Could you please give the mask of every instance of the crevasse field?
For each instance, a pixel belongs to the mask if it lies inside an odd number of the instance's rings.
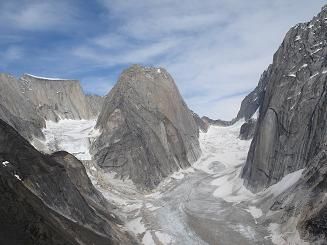
[[[270,196],[276,196],[297,182],[301,176],[302,170],[295,172],[284,177],[280,182],[257,194],[253,194],[244,187],[240,174],[251,142],[238,139],[239,131],[242,121],[228,127],[210,126],[208,133],[200,133],[200,143],[202,151],[202,157],[189,168],[173,174],[164,181],[151,193],[140,193],[129,179],[123,180],[115,178],[115,173],[105,173],[93,163],[89,150],[91,142],[100,133],[94,129],[96,120],[62,120],[57,123],[47,121],[47,127],[43,131],[46,137],[41,148],[46,151],[53,151],[64,150],[73,154],[83,162],[93,183],[111,203],[118,207],[116,214],[127,223],[126,228],[135,234],[143,244],[233,244],[297,244],[299,237],[297,232],[292,225],[285,229],[274,223],[261,222],[262,217],[269,217],[273,212],[266,213],[258,207]]]

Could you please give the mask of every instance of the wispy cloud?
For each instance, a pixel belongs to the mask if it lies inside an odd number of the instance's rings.
[[[148,0],[103,0],[91,1],[65,0],[50,1],[32,0],[13,0],[0,3],[0,44],[5,56],[12,57],[11,61],[7,58],[2,65],[7,69],[12,69],[15,73],[26,72],[43,73],[39,75],[74,77],[81,80],[86,91],[104,94],[113,85],[122,69],[133,63],[138,63],[165,67],[172,75],[190,107],[200,114],[216,118],[230,119],[235,116],[245,92],[255,87],[261,74],[271,61],[273,55],[289,28],[299,22],[307,21],[319,11],[325,1],[319,0],[309,2],[305,0],[255,0],[251,1],[235,0],[183,0],[179,1],[167,0],[158,1]]]
[[[33,30],[33,31],[57,29],[69,26],[73,21],[76,16],[75,10],[74,6],[69,3],[69,1],[39,1],[33,0],[29,1],[23,0],[19,0],[15,1],[3,1],[0,5],[0,20],[6,24],[10,23],[10,28],[25,30]]]

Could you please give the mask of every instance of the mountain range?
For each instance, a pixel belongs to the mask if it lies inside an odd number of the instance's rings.
[[[188,108],[179,91],[172,76],[162,67],[130,66],[122,72],[116,84],[105,97],[84,94],[79,81],[56,78],[47,78],[26,74],[18,79],[8,74],[0,74],[0,205],[0,244],[180,244],[167,235],[163,236],[159,230],[139,231],[141,225],[135,225],[141,214],[144,220],[148,219],[159,227],[164,216],[147,202],[139,206],[137,215],[131,211],[123,213],[121,209],[125,199],[148,200],[149,196],[158,203],[162,202],[160,190],[164,189],[168,195],[176,192],[180,198],[185,196],[185,205],[179,207],[187,217],[183,223],[200,239],[197,244],[234,244],[226,242],[222,235],[215,237],[210,229],[215,229],[216,221],[208,220],[211,211],[205,211],[203,207],[212,207],[211,187],[202,187],[203,193],[192,193],[192,188],[179,192],[178,179],[187,178],[192,183],[192,174],[187,172],[202,169],[194,183],[194,190],[204,185],[209,176],[217,178],[211,185],[219,186],[214,195],[224,201],[219,203],[226,210],[232,210],[234,204],[248,207],[258,229],[258,237],[269,237],[262,240],[247,237],[248,244],[327,244],[327,89],[327,7],[323,7],[320,13],[307,23],[298,24],[290,29],[273,57],[273,61],[262,74],[257,86],[242,102],[238,114],[230,121],[200,117]],[[210,140],[224,136],[233,138],[239,145],[234,149],[229,146],[233,156],[218,151]],[[246,144],[250,145],[245,159],[230,168],[218,160],[205,164],[210,157],[224,156],[231,162]],[[64,135],[69,130],[59,122],[78,123],[84,120],[91,123],[77,133]],[[78,150],[85,146],[90,158],[80,158],[80,152],[68,152],[74,141]],[[278,223],[280,237],[262,235],[268,230],[275,235]],[[196,215],[191,212],[199,200],[204,202],[197,207]],[[248,198],[235,201],[241,191]],[[122,183],[127,183],[133,191],[128,190]],[[242,222],[235,219],[233,227]],[[230,188],[225,184],[232,182],[234,187]],[[197,197],[192,207],[192,195]],[[118,192],[120,203],[114,197]],[[175,219],[166,223],[178,223]],[[269,227],[262,232],[260,227]],[[168,183],[173,179],[177,184]],[[176,216],[182,221],[184,216]],[[171,214],[178,211],[170,209]],[[274,190],[281,185],[280,191]]]

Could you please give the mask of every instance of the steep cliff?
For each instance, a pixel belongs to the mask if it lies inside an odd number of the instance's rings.
[[[132,179],[136,185],[143,189],[151,189],[158,185],[162,179],[178,169],[190,166],[200,155],[200,149],[198,139],[199,131],[192,113],[188,108],[181,96],[172,78],[165,69],[157,68],[148,68],[135,65],[123,71],[118,82],[107,96],[97,122],[97,127],[102,133],[94,143],[92,151],[99,166],[110,171],[115,171],[120,177]]]
[[[260,78],[259,82],[256,88],[251,92],[242,100],[240,108],[236,118],[236,120],[242,119],[242,118],[246,121],[248,121],[259,109],[263,102],[265,94],[267,83],[271,74],[271,65],[266,69],[268,70],[264,71]]]
[[[207,132],[210,124],[206,121],[199,117],[199,115],[192,111],[193,117],[197,125],[202,132]]]
[[[280,180],[286,174],[309,166],[310,162],[324,145],[326,140],[326,98],[327,64],[326,58],[327,52],[327,43],[326,39],[327,31],[327,9],[323,8],[322,12],[310,22],[296,25],[287,34],[282,44],[274,56],[273,62],[265,76],[266,89],[258,120],[258,124],[243,173],[247,186],[254,191],[258,191]]]
[[[0,118],[16,129],[21,135],[28,139],[32,139],[34,136],[37,137],[42,138],[43,136],[41,129],[45,126],[45,122],[42,117],[37,111],[34,104],[26,100],[24,96],[23,92],[20,88],[20,82],[13,77],[7,74],[0,74]]]
[[[92,115],[95,117],[99,115],[101,111],[105,98],[105,97],[97,95],[86,95],[87,102],[89,106],[91,109]]]
[[[260,103],[260,110],[258,122],[242,175],[248,188],[255,192],[259,191],[279,181],[286,175],[295,171],[301,171],[300,179],[283,193],[267,200],[269,209],[280,214],[278,222],[296,227],[302,239],[314,244],[326,244],[327,236],[327,201],[326,197],[327,185],[327,91],[327,6],[325,6],[320,13],[309,22],[296,25],[287,33],[283,42],[274,56],[272,64],[269,68],[267,73],[263,76],[266,87],[262,103]]]
[[[240,133],[239,138],[243,140],[249,140],[253,138],[255,131],[255,129],[257,122],[255,119],[251,119],[251,118],[244,123],[243,124],[240,129]]]
[[[21,84],[21,89],[28,100],[34,104],[46,120],[57,121],[61,119],[88,119],[93,117],[94,115],[80,84],[78,80],[68,80],[52,78],[48,78],[38,77],[26,74],[20,78]]]
[[[105,200],[99,193],[87,191],[93,188],[81,163],[67,153],[58,153],[52,157],[42,154],[37,151],[11,127],[0,119],[0,215],[1,219],[0,226],[0,244],[58,244],[134,244],[134,239],[119,228],[120,221],[111,217],[109,209],[105,212],[109,215],[101,214],[101,209],[91,203],[96,200]],[[98,206],[103,207],[104,203],[98,202]]]

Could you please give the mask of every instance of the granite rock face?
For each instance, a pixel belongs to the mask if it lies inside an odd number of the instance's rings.
[[[191,113],[193,113],[193,117],[195,121],[198,126],[198,127],[201,131],[206,133],[207,132],[209,127],[209,123],[206,121],[199,117],[199,115],[194,112]]]
[[[260,112],[260,108],[262,107],[264,97],[269,76],[271,72],[271,64],[265,72],[261,76],[259,82],[255,89],[251,92],[244,98],[242,102],[238,113],[234,121],[245,120],[245,123],[242,125],[240,133],[240,139],[244,140],[248,140],[253,138],[257,120],[258,116]]]
[[[242,125],[240,129],[240,133],[239,138],[243,140],[249,140],[253,138],[255,131],[256,124],[256,120],[254,119],[250,119]]]
[[[93,116],[96,117],[100,114],[105,98],[105,97],[97,95],[86,95],[87,102],[91,110]]]
[[[313,244],[326,244],[327,238],[327,201],[326,197],[327,181],[327,156],[326,145],[325,149],[321,149],[309,163],[307,168],[303,171],[301,179],[297,183],[284,193],[279,196],[270,203],[270,209],[273,211],[283,211],[279,221],[286,222],[291,217],[297,217],[297,229],[303,239]]]
[[[259,115],[258,124],[249,152],[246,164],[242,175],[248,187],[254,191],[258,191],[277,182],[285,175],[292,172],[309,166],[310,162],[324,145],[326,141],[326,112],[327,52],[327,43],[326,39],[327,31],[327,11],[326,6],[319,15],[315,17],[310,22],[296,25],[287,34],[282,44],[274,56],[273,62],[265,76],[266,89]]]
[[[89,191],[92,186],[80,162],[67,153],[59,153],[51,157],[40,153],[36,150],[8,124],[0,120],[0,213],[1,220],[0,225],[0,244],[42,244],[46,245],[57,244],[134,244],[134,239],[126,233],[121,231],[118,225],[119,221],[113,218],[110,219],[103,215],[96,206],[90,203],[100,196],[95,197]]]
[[[327,6],[325,6],[320,13],[309,22],[296,25],[287,34],[282,44],[274,56],[273,62],[265,76],[266,89],[259,113],[258,123],[242,175],[248,188],[256,192],[281,180],[286,174],[296,171],[303,171],[300,180],[283,193],[276,197],[268,199],[270,210],[277,211],[281,214],[277,221],[285,224],[292,219],[302,239],[314,244],[326,244],[327,238],[327,201],[326,197],[327,185],[327,61]]]
[[[181,168],[187,167],[197,160],[201,153],[198,140],[199,130],[192,113],[188,108],[181,96],[172,78],[165,69],[157,68],[148,68],[135,65],[123,71],[118,82],[107,96],[97,122],[97,127],[102,133],[92,146],[92,151],[99,166],[109,171],[114,171],[122,178],[130,178],[140,189],[151,189],[158,185],[162,179]]]
[[[42,138],[43,136],[41,129],[45,126],[45,122],[40,113],[38,113],[36,109],[34,104],[26,100],[20,88],[20,82],[13,77],[7,74],[0,74],[0,118],[13,127],[23,136],[27,139],[31,139],[34,137]]]
[[[78,80],[70,80],[46,78],[38,77],[26,74],[20,78],[21,85],[21,89],[26,98],[36,106],[38,110],[46,120],[57,121],[61,119],[88,119],[95,117]]]
[[[73,155],[67,152],[63,151],[59,151],[51,154],[51,158],[64,167],[71,181],[82,195],[88,204],[95,209],[108,218],[120,223],[120,221],[113,219],[107,211],[108,210],[116,209],[115,207],[108,203],[101,193],[94,187],[91,181],[88,176],[83,163],[79,160]]]
[[[259,82],[256,88],[244,98],[241,104],[239,111],[237,115],[236,120],[242,119],[242,118],[246,121],[248,121],[259,109],[263,102],[265,94],[267,83],[271,74],[271,64],[266,71],[264,71],[260,78]]]

